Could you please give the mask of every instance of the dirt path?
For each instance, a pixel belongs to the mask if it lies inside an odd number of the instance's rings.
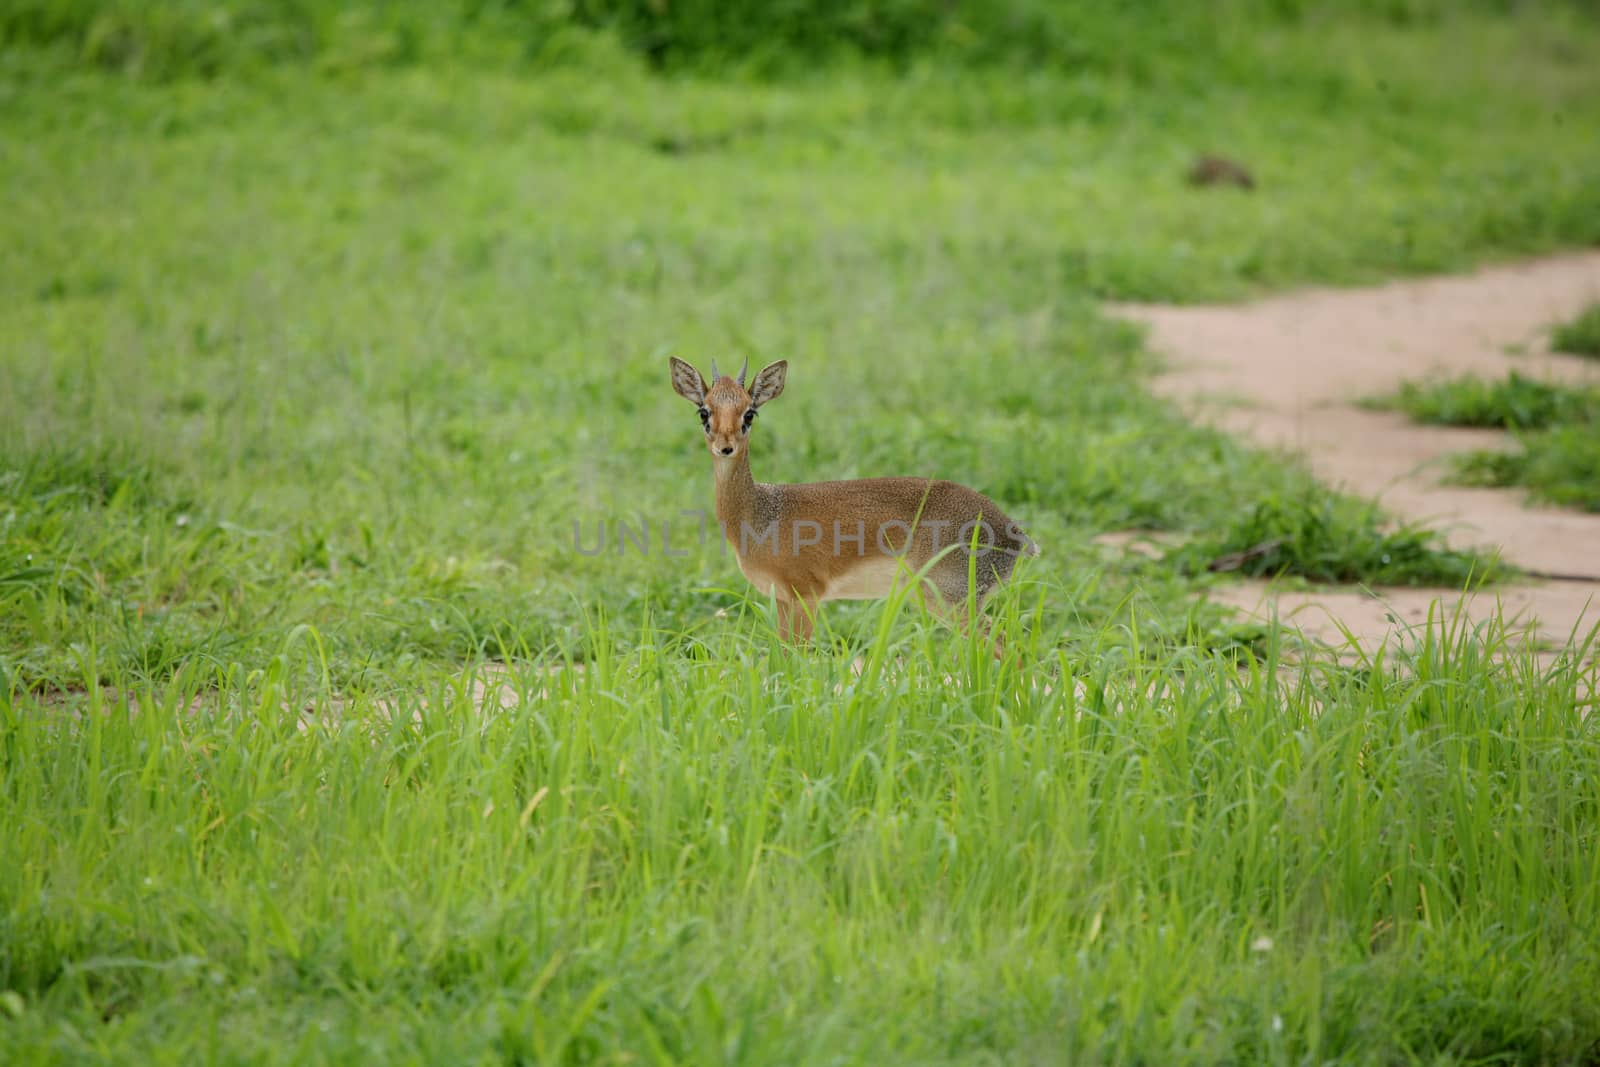
[[[1546,330],[1600,297],[1600,251],[1488,269],[1466,276],[1398,282],[1368,289],[1310,290],[1243,305],[1203,306],[1117,305],[1112,312],[1149,326],[1152,346],[1168,358],[1169,368],[1153,382],[1158,393],[1175,399],[1196,417],[1269,446],[1301,452],[1320,479],[1379,500],[1393,514],[1443,528],[1453,543],[1499,546],[1507,560],[1533,571],[1588,576],[1586,581],[1543,581],[1489,591],[1461,606],[1472,619],[1492,613],[1497,604],[1551,641],[1563,642],[1575,628],[1600,623],[1600,516],[1531,506],[1521,491],[1459,488],[1440,484],[1442,456],[1472,448],[1510,446],[1498,432],[1417,426],[1398,413],[1368,411],[1356,406],[1361,397],[1390,392],[1404,380],[1472,373],[1498,377],[1511,370],[1552,380],[1600,382],[1600,362],[1549,353]],[[1311,632],[1336,637],[1336,618],[1359,636],[1382,640],[1400,623],[1421,620],[1435,603],[1453,611],[1462,601],[1456,592],[1437,590],[1279,592],[1267,583],[1246,583],[1218,592],[1217,598],[1254,613],[1276,609]]]

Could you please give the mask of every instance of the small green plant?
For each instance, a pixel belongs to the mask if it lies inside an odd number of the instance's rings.
[[[1437,532],[1409,524],[1389,526],[1375,505],[1356,499],[1314,490],[1297,497],[1265,499],[1219,536],[1204,538],[1179,549],[1167,557],[1188,574],[1202,571],[1235,572],[1254,577],[1297,575],[1313,582],[1456,586],[1506,577],[1509,568],[1496,558],[1448,547]]]
[[[1591,304],[1574,319],[1555,328],[1552,334],[1552,347],[1559,352],[1600,358],[1600,301]]]
[[[1600,513],[1600,422],[1556,427],[1542,432],[1518,435],[1520,449],[1509,452],[1478,450],[1455,457],[1455,478],[1462,484],[1493,487],[1521,486],[1529,489],[1535,499],[1560,506],[1574,507]]]
[[[1600,416],[1600,390],[1576,388],[1544,382],[1513,372],[1500,382],[1469,375],[1438,383],[1406,382],[1395,395],[1375,401],[1373,406],[1401,410],[1411,418],[1426,424],[1517,429],[1536,429]]]
[[[1393,396],[1374,401],[1374,406],[1400,409],[1418,422],[1442,425],[1505,428],[1515,433],[1519,447],[1514,450],[1477,450],[1454,457],[1453,480],[1460,484],[1485,487],[1526,487],[1542,502],[1600,512],[1600,389],[1576,387],[1538,381],[1512,372],[1505,380],[1496,382],[1470,376],[1435,384],[1407,383]],[[1577,328],[1586,321],[1600,331],[1600,304],[1570,326]]]

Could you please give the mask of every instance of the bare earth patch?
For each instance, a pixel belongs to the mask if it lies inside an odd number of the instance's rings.
[[[1514,369],[1530,377],[1566,382],[1600,382],[1600,362],[1549,352],[1547,330],[1600,297],[1600,253],[1589,252],[1482,270],[1472,275],[1397,282],[1366,289],[1313,289],[1236,306],[1115,305],[1112,312],[1148,326],[1152,345],[1170,364],[1152,384],[1158,393],[1177,400],[1192,416],[1262,444],[1301,452],[1319,479],[1375,499],[1396,516],[1428,522],[1444,530],[1453,544],[1497,546],[1507,560],[1534,573],[1567,576],[1500,587],[1464,599],[1458,591],[1401,589],[1284,592],[1267,583],[1242,583],[1214,593],[1218,599],[1255,614],[1277,613],[1324,637],[1339,638],[1338,621],[1363,640],[1383,641],[1401,625],[1420,622],[1434,606],[1478,620],[1500,609],[1553,643],[1600,623],[1600,516],[1529,505],[1522,491],[1442,486],[1442,457],[1465,450],[1510,445],[1499,432],[1415,425],[1402,414],[1358,407],[1361,398],[1393,392],[1403,381],[1475,374],[1497,378]]]

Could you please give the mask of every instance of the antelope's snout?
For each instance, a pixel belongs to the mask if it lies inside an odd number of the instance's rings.
[[[706,404],[710,416],[704,421],[708,446],[716,459],[736,457],[747,445],[749,425],[746,415],[751,409],[751,399],[748,393],[731,378],[723,377],[715,382],[708,394]]]
[[[745,446],[746,440],[741,415],[731,411],[728,407],[717,405],[712,408],[712,414],[707,426],[707,443],[714,456],[720,458],[728,458],[736,455]]]

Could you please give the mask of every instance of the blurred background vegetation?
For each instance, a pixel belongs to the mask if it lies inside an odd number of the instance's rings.
[[[1538,8],[1576,14],[1594,8],[1580,0],[1529,3],[1524,0],[1219,0],[1205,5],[1176,0],[1105,3],[1092,0],[492,0],[164,0],[11,0],[0,9],[0,44],[49,48],[70,62],[156,80],[217,74],[262,64],[309,63],[331,68],[402,66],[456,56],[508,68],[568,63],[616,48],[661,69],[777,74],[820,61],[859,60],[901,66],[932,59],[974,65],[1052,65],[1158,80],[1184,68],[1214,77],[1247,74],[1253,67],[1240,61],[1249,28],[1302,27],[1357,18],[1391,26],[1425,26],[1465,14],[1523,14]]]

